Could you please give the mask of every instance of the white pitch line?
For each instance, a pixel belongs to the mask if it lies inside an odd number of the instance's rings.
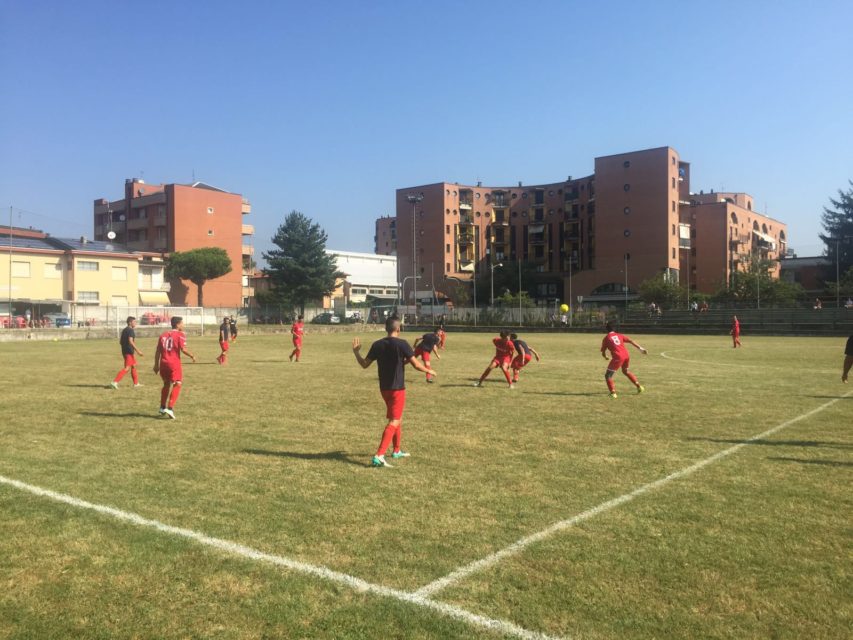
[[[522,628],[508,621],[485,617],[453,605],[437,601],[415,593],[403,591],[371,583],[354,576],[334,571],[325,567],[313,565],[284,557],[259,551],[237,543],[209,536],[193,530],[173,526],[129,512],[93,503],[29,484],[0,475],[0,483],[32,494],[75,507],[92,511],[142,527],[151,528],[168,535],[185,538],[232,555],[252,560],[271,564],[346,586],[356,591],[392,598],[432,610],[446,616],[469,624],[523,640],[560,640],[555,637]]]
[[[731,363],[702,361],[682,358],[672,356],[665,352],[659,353],[663,358],[675,361],[695,364],[717,366],[724,366],[740,368],[756,368],[767,369],[784,370],[789,371],[790,369],[782,367],[775,367],[758,364],[753,365],[751,364]],[[834,373],[834,370],[817,370],[797,369],[798,373],[819,373],[821,374]]]
[[[523,538],[508,546],[490,555],[455,570],[449,574],[418,589],[414,594],[422,596],[431,596],[441,590],[476,572],[484,570],[538,542],[575,525],[630,501],[648,492],[659,488],[673,481],[690,475],[706,466],[732,454],[752,442],[769,436],[795,423],[812,416],[853,394],[853,389],[838,398],[831,400],[816,408],[751,437],[742,442],[662,478],[641,486],[630,492],[610,500],[570,518],[553,524],[538,532]]]

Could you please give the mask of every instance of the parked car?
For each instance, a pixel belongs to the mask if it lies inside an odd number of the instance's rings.
[[[314,317],[311,322],[317,324],[341,324],[340,316],[327,312],[326,313],[322,313]]]
[[[69,316],[65,313],[61,312],[55,313],[46,313],[43,317],[49,320],[50,324],[58,328],[60,327],[71,326],[71,320]]]

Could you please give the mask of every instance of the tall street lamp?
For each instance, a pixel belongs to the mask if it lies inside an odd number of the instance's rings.
[[[409,194],[407,197],[407,201],[412,204],[412,278],[418,276],[417,267],[417,250],[416,217],[416,212],[417,204],[423,201],[424,197],[423,193],[418,193],[416,194]],[[417,285],[415,281],[415,289],[412,298],[416,308],[417,303],[415,293]]]
[[[500,262],[495,264],[494,263],[490,264],[491,274],[491,279],[490,306],[493,307],[494,305],[494,272],[495,268],[501,267],[504,265]]]
[[[625,252],[624,256],[625,272],[625,312],[627,318],[628,308],[628,262],[630,259],[630,253]]]

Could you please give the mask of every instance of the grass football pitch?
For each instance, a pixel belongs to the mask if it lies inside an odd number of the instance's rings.
[[[289,336],[239,336],[226,367],[216,365],[216,337],[188,339],[200,362],[183,366],[185,383],[174,421],[157,417],[160,380],[151,372],[154,339],[139,339],[143,388],[132,389],[129,374],[116,391],[105,388],[121,365],[117,341],[0,343],[0,638],[111,638],[834,638],[851,637],[851,480],[853,476],[853,389],[840,383],[844,339],[743,336],[744,349],[733,350],[728,337],[633,335],[650,353],[632,352],[632,368],[647,391],[639,396],[621,374],[616,375],[618,399],[607,396],[599,334],[526,334],[544,359],[525,368],[518,388],[511,391],[498,371],[480,389],[472,386],[493,355],[489,334],[449,333],[434,385],[408,367],[408,397],[403,426],[403,448],[413,455],[381,470],[369,466],[385,421],[374,365],[364,372],[352,357],[349,334],[311,335],[309,327],[301,364],[288,363]],[[361,333],[364,350],[382,334]]]

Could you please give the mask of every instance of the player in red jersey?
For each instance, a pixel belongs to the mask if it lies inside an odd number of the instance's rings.
[[[612,323],[608,322],[606,328],[608,333],[602,341],[601,350],[602,356],[607,359],[606,351],[610,351],[611,355],[610,362],[605,374],[605,378],[611,397],[616,398],[615,384],[612,379],[617,370],[621,368],[623,372],[636,387],[639,394],[645,390],[634,374],[629,371],[630,355],[625,345],[630,344],[636,347],[645,355],[648,351],[626,336],[614,331]]]
[[[439,329],[437,327],[433,332],[424,334],[422,337],[416,339],[414,343],[414,358],[421,357],[426,368],[431,368],[430,360],[433,353],[439,361],[441,358],[437,351],[440,341]],[[429,384],[433,382],[431,374],[427,373],[426,380]]]
[[[361,345],[359,337],[352,340],[353,353],[359,364],[366,369],[375,361],[377,361],[380,391],[386,406],[386,417],[388,422],[383,432],[378,449],[372,460],[372,466],[381,467],[390,467],[383,456],[393,441],[393,459],[409,457],[409,453],[401,450],[401,425],[406,396],[405,391],[404,366],[409,363],[416,369],[430,375],[436,375],[432,369],[420,363],[415,357],[411,346],[405,341],[399,338],[400,321],[393,317],[386,320],[385,325],[387,336],[373,343],[366,357],[362,356],[360,352]]]
[[[740,324],[736,315],[733,315],[732,319],[732,323],[731,327],[730,334],[733,340],[733,348],[737,348],[738,346],[742,346],[739,338],[740,332]]]
[[[221,365],[225,365],[227,360],[227,353],[230,347],[229,341],[230,327],[230,323],[229,318],[225,317],[219,328],[219,342],[221,353],[217,358],[217,360]]]
[[[493,369],[500,367],[505,377],[510,389],[514,388],[509,372],[509,368],[515,348],[514,344],[509,338],[509,331],[502,330],[499,337],[492,340],[496,350],[496,354],[477,382],[474,386],[478,387],[482,386],[483,381],[488,377]]]
[[[296,321],[292,324],[291,328],[292,340],[294,348],[289,357],[289,361],[293,361],[295,356],[295,361],[299,363],[302,349],[302,341],[304,333],[304,327],[303,316],[299,315]]]
[[[511,333],[510,338],[514,345],[517,354],[512,361],[511,366],[513,374],[512,377],[512,382],[517,383],[519,379],[520,370],[529,363],[534,355],[538,363],[541,358],[537,351],[523,340],[519,339],[516,333]]]
[[[182,372],[181,353],[187,355],[195,363],[195,356],[186,349],[186,336],[183,331],[183,321],[181,317],[176,316],[171,318],[171,330],[164,333],[159,337],[154,360],[154,372],[159,373],[163,381],[159,414],[175,420],[175,415],[173,409],[181,390],[182,382]]]
[[[127,326],[123,330],[120,337],[120,342],[124,364],[124,368],[118,372],[110,386],[114,389],[118,389],[118,384],[130,369],[135,389],[142,386],[139,382],[135,355],[142,357],[142,353],[137,347],[135,343],[135,334],[136,318],[132,316],[128,316],[127,321]]]

